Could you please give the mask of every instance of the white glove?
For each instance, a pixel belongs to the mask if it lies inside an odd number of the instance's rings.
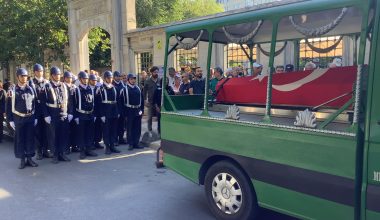
[[[106,118],[104,116],[102,117],[101,118],[102,122],[105,123]]]
[[[49,116],[45,117],[44,119],[47,124],[51,124],[51,117]]]
[[[74,119],[77,125],[79,125],[79,118],[76,118]]]
[[[142,115],[142,111],[139,111],[139,115],[141,116]]]
[[[117,118],[120,118],[120,114],[119,115],[118,113]]]
[[[94,122],[95,122],[97,118],[95,116],[94,118]]]
[[[12,121],[8,123],[10,124],[10,125],[13,130],[15,130],[15,123]]]
[[[35,119],[34,124],[34,126],[36,126],[38,122],[38,119]]]
[[[68,121],[71,122],[73,118],[73,115],[69,114],[68,115]]]

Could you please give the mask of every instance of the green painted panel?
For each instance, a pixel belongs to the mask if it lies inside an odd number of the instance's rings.
[[[165,109],[168,111],[173,111],[173,109],[170,105],[169,101],[168,100],[169,97],[171,98],[176,109],[178,110],[197,109],[202,109],[203,107],[204,99],[204,95],[174,95],[176,96],[172,96],[166,97],[168,96],[164,96],[165,100],[164,101]]]
[[[307,195],[269,184],[260,181],[252,180],[255,188],[258,200],[260,206],[274,210],[303,219],[309,219],[336,220],[340,219],[345,220],[354,219],[354,208],[315,197]]]
[[[380,144],[371,144],[369,148],[368,161],[368,182],[372,184],[379,185],[380,185],[380,162],[379,164],[380,158]]]
[[[375,212],[367,210],[366,213],[366,220],[379,220],[380,218],[380,214],[379,212]]]
[[[181,158],[168,154],[164,154],[164,165],[168,167],[183,176],[187,178],[193,182],[198,184],[199,182],[199,172],[201,165],[197,163]]]
[[[226,122],[175,115],[163,114],[161,119],[162,129],[162,138],[165,139],[221,151],[229,153],[297,167],[331,174],[354,179],[355,175],[355,158],[356,140],[352,137],[324,134],[313,132],[308,132],[261,126],[252,126],[231,122]]]

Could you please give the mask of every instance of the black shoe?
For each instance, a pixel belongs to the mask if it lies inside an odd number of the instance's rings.
[[[54,164],[60,163],[59,162],[58,156],[54,156],[51,162]]]
[[[20,164],[18,168],[20,169],[24,169],[26,165],[25,161],[24,157],[23,160],[22,158]]]
[[[107,145],[106,144],[105,153],[106,155],[110,155],[111,153],[110,147]]]
[[[119,144],[120,143],[116,142],[115,141],[114,146],[119,146]]]
[[[43,155],[44,158],[53,158],[53,155],[49,152],[44,152]]]
[[[133,148],[138,149],[143,149],[144,147],[143,146],[135,145],[134,144]]]
[[[27,159],[27,163],[26,164],[32,167],[38,167],[38,164],[33,161],[31,157],[28,157]]]
[[[85,159],[86,157],[86,153],[83,151],[81,151],[80,154],[80,159]]]
[[[88,150],[87,152],[86,150],[86,155],[89,156],[94,157],[98,156],[96,153],[90,150]]]
[[[101,144],[97,142],[96,141],[94,145],[96,149],[103,149],[105,148],[101,145],[99,145]]]
[[[133,146],[131,145],[129,145],[128,149],[129,151],[133,150]]]
[[[62,155],[59,155],[58,159],[61,161],[67,162],[72,161],[64,154],[60,154]]]
[[[72,152],[81,152],[79,148],[77,146],[73,146],[72,148]]]
[[[127,144],[127,142],[123,139],[119,139],[119,142],[117,143],[122,144]]]
[[[42,160],[43,159],[43,155],[41,153],[37,153],[36,159],[38,160]]]
[[[114,153],[121,153],[121,151],[115,148],[115,147],[111,145],[110,147],[110,151]]]

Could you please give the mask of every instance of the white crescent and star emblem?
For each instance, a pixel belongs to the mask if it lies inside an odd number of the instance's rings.
[[[272,88],[278,90],[278,91],[287,92],[295,90],[306,84],[315,80],[324,75],[328,70],[329,69],[315,69],[315,70],[305,77],[294,82],[282,85],[272,85]],[[269,75],[260,75],[253,78],[250,81],[259,80],[260,83],[264,78],[268,76]]]

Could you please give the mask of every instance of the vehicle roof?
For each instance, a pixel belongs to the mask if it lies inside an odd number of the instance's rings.
[[[200,29],[207,30],[214,30],[213,42],[227,44],[229,42],[221,27],[225,27],[228,32],[236,37],[240,37],[244,36],[253,30],[257,26],[257,21],[262,19],[264,22],[254,40],[256,43],[265,42],[270,42],[272,31],[272,21],[279,21],[279,27],[277,40],[298,39],[306,38],[303,35],[296,31],[290,22],[288,17],[292,15],[298,15],[293,17],[297,23],[302,23],[302,26],[309,27],[317,27],[325,25],[334,20],[340,13],[343,7],[349,8],[341,23],[333,30],[328,33],[327,36],[344,35],[361,32],[361,11],[364,4],[362,0],[294,0],[292,1],[283,1],[270,4],[260,7],[254,7],[249,9],[232,11],[211,16],[202,17],[195,20],[179,22],[172,25],[166,28],[166,32],[168,36],[176,35],[186,38],[191,38],[196,39],[200,33]],[[200,41],[208,41],[208,32],[206,30],[201,37]]]

